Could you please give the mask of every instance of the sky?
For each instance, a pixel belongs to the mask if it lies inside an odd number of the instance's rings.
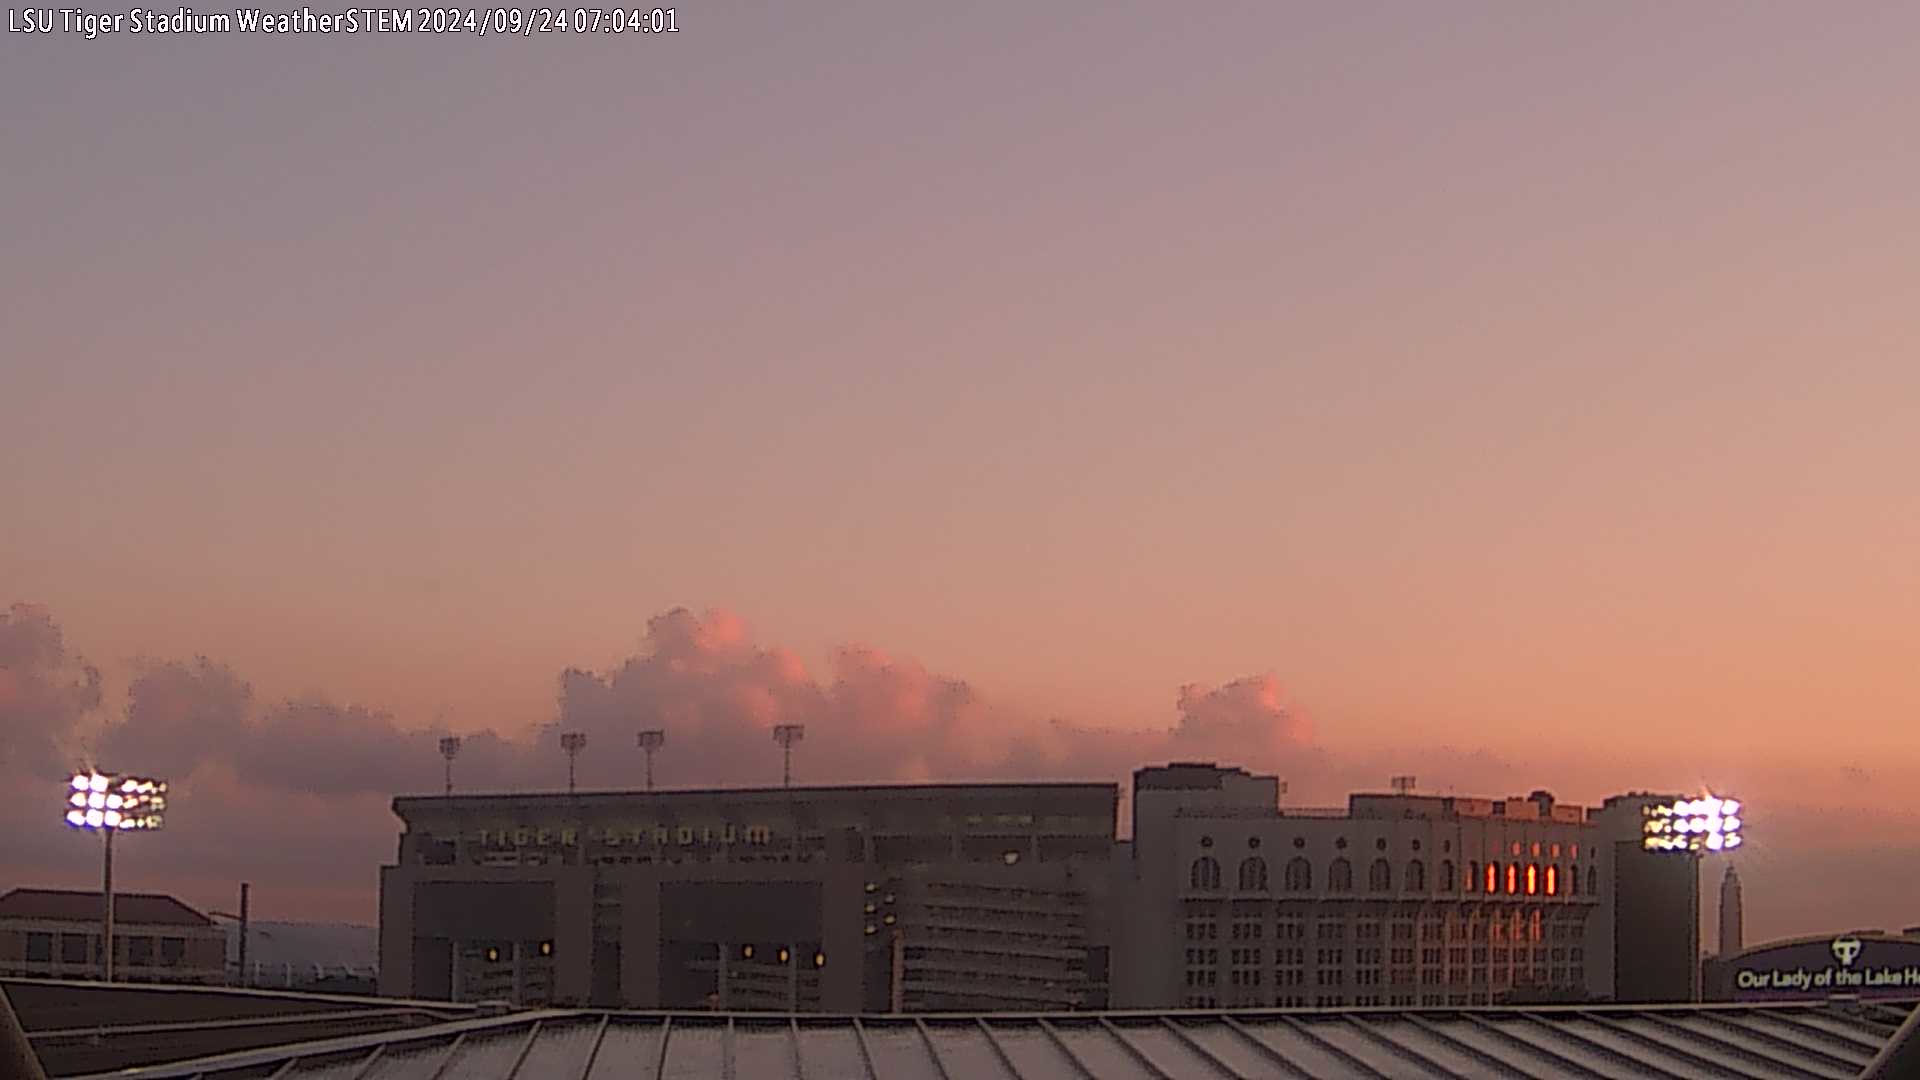
[[[1920,764],[1920,372],[1909,343],[1920,259],[1920,153],[1904,105],[1920,96],[1912,5],[1205,5],[1114,3],[1037,5],[707,4],[679,9],[677,35],[0,36],[0,608],[0,812],[0,860],[30,883],[87,885],[97,864],[42,818],[36,785],[82,759],[179,777],[176,825],[124,857],[127,876],[221,908],[247,873],[264,917],[373,920],[376,864],[394,850],[390,795],[440,783],[434,731],[472,735],[461,765],[475,783],[552,787],[565,777],[549,724],[590,732],[583,784],[635,784],[641,719],[669,728],[663,783],[777,783],[771,723],[805,720],[801,781],[1126,775],[1139,763],[1200,755],[1282,773],[1295,800],[1327,805],[1406,772],[1431,791],[1598,800],[1627,789],[1739,791],[1755,831],[1741,863],[1750,938],[1920,923],[1920,816],[1902,779]]]

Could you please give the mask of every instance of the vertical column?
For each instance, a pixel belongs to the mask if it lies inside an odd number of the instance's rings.
[[[113,879],[113,841],[117,829],[109,828],[104,831],[103,898],[104,917],[101,961],[105,981],[111,983],[114,979],[114,902]]]
[[[512,1002],[516,1007],[523,1006],[526,997],[525,990],[526,973],[525,968],[525,944],[517,940],[512,943]]]
[[[451,943],[451,969],[449,991],[449,1000],[456,1003],[461,1001],[463,996],[464,968],[463,943],[455,938]]]

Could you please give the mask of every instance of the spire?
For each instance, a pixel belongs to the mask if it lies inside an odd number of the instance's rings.
[[[1735,867],[1731,864],[1727,867],[1721,886],[1719,932],[1719,956],[1724,957],[1740,952],[1743,948],[1744,935],[1742,886]]]

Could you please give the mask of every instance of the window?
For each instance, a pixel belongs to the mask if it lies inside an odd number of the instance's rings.
[[[1544,889],[1546,894],[1550,896],[1558,895],[1558,868],[1552,864],[1548,864],[1545,868],[1545,874]]]
[[[1600,892],[1597,867],[1590,865],[1586,872],[1586,890],[1589,895],[1596,895]]]
[[[1491,894],[1497,892],[1498,886],[1499,863],[1490,861],[1485,867],[1484,884],[1485,892]]]
[[[1450,891],[1454,888],[1454,881],[1455,867],[1452,860],[1443,860],[1440,865],[1439,874],[1442,889]]]
[[[1328,886],[1330,891],[1339,892],[1350,892],[1353,888],[1353,876],[1352,865],[1345,857],[1334,859],[1330,866]]]
[[[1406,873],[1405,886],[1410,891],[1425,891],[1427,887],[1426,880],[1425,865],[1420,859],[1413,859],[1408,864]]]
[[[161,964],[172,966],[176,966],[184,963],[186,948],[186,942],[184,938],[169,938],[161,938],[160,945]]]
[[[1392,877],[1390,864],[1385,858],[1378,858],[1371,863],[1369,874],[1369,890],[1374,891],[1389,891],[1392,887]]]
[[[1508,894],[1517,894],[1519,887],[1519,867],[1517,863],[1508,863],[1506,869],[1507,876],[1506,889]]]
[[[1284,872],[1284,888],[1290,892],[1311,891],[1313,876],[1309,860],[1303,857],[1294,857],[1287,862]]]
[[[1194,889],[1213,890],[1220,888],[1221,872],[1219,862],[1210,856],[1203,856],[1193,861],[1190,873],[1191,884]]]
[[[60,937],[61,963],[85,965],[89,960],[89,944],[87,936],[82,934],[64,933]]]
[[[130,966],[146,966],[152,964],[154,953],[154,939],[149,936],[139,936],[128,939],[127,956],[127,961]]]
[[[1253,856],[1242,861],[1239,868],[1239,888],[1243,891],[1266,891],[1269,886],[1267,865],[1263,857]]]
[[[25,960],[32,962],[51,962],[53,950],[53,935],[48,932],[28,932],[26,942]]]

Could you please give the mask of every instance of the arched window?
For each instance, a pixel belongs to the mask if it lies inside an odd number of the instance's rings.
[[[1243,891],[1266,891],[1269,887],[1268,868],[1264,858],[1253,856],[1242,861],[1239,867],[1238,880],[1239,889]]]
[[[1296,856],[1287,862],[1284,872],[1284,886],[1287,892],[1302,892],[1311,890],[1313,875],[1310,861],[1304,857]]]
[[[1597,895],[1600,891],[1597,867],[1590,865],[1586,872],[1586,891],[1588,895]]]
[[[1408,891],[1423,892],[1427,890],[1426,869],[1422,860],[1412,859],[1407,866],[1405,880],[1405,887]]]
[[[1566,879],[1567,892],[1571,895],[1580,895],[1580,872],[1577,864],[1569,867]]]
[[[1465,891],[1472,892],[1477,891],[1481,888],[1480,881],[1480,865],[1477,860],[1469,860],[1464,886]]]
[[[1328,887],[1330,891],[1341,892],[1350,892],[1353,888],[1353,875],[1351,863],[1345,857],[1335,859],[1330,865]]]
[[[1203,890],[1214,890],[1220,888],[1221,878],[1220,864],[1212,856],[1202,856],[1192,863],[1190,881],[1193,888]]]
[[[1378,858],[1371,863],[1369,874],[1369,890],[1374,891],[1389,891],[1392,887],[1392,874],[1389,862],[1383,858]]]
[[[1444,860],[1440,865],[1439,875],[1442,889],[1446,891],[1452,891],[1455,887],[1455,866],[1451,860]]]

